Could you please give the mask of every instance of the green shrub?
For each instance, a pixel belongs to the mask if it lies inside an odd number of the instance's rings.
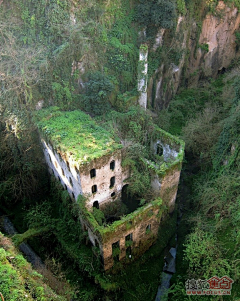
[[[15,255],[14,261],[14,265],[15,263],[17,267],[20,268],[21,268],[27,265],[27,262],[25,258],[21,255],[17,255],[16,257]]]
[[[205,44],[201,44],[200,43],[199,48],[206,52],[209,52],[209,46],[206,42]]]
[[[0,262],[5,262],[6,258],[6,251],[2,248],[0,248]]]
[[[21,300],[26,300],[24,289],[20,280],[19,281],[19,276],[15,270],[9,265],[0,265],[0,291],[3,295],[6,300],[16,301]]]
[[[177,0],[177,9],[179,13],[184,15],[186,12],[186,8],[185,1],[183,0]]]
[[[229,275],[231,268],[228,260],[224,259],[220,248],[215,237],[214,237],[212,233],[209,233],[198,228],[196,228],[195,231],[188,236],[185,252],[185,260],[187,260],[189,264],[189,272],[191,275],[191,277],[199,277],[196,279],[203,277],[207,279],[214,275]]]
[[[114,88],[114,87],[109,77],[98,71],[89,74],[88,82],[86,84],[86,94],[84,102],[84,109],[88,112],[95,115],[100,115],[107,112],[110,108],[109,97]]]
[[[105,221],[105,217],[103,212],[101,210],[94,207],[93,210],[93,215],[96,220],[100,226],[103,225],[104,221]]]
[[[176,15],[175,3],[169,0],[150,0],[152,1],[146,0],[140,0],[138,5],[136,9],[136,21],[142,25],[147,27],[147,33],[148,37],[153,37],[157,31],[159,27],[169,29],[173,27],[175,23]]]

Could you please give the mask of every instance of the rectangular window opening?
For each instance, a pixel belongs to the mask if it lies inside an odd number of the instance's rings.
[[[115,168],[115,161],[114,160],[110,162],[110,169],[113,171]]]
[[[125,236],[125,241],[133,241],[133,233],[128,234],[130,235]]]
[[[72,172],[70,170],[70,166],[68,161],[66,161],[67,169],[68,167],[69,172]]]
[[[97,185],[93,185],[92,188],[92,193],[96,193],[97,191]]]
[[[91,169],[90,172],[90,178],[92,178],[96,177],[96,169]]]
[[[73,187],[73,182],[71,177],[69,177],[69,181],[72,187]]]
[[[120,247],[120,241],[118,241],[112,244],[112,256],[114,260],[114,262],[118,262],[119,261]]]
[[[126,257],[131,259],[132,255],[131,257],[132,253],[132,250],[130,245],[128,248],[127,246],[126,253]]]

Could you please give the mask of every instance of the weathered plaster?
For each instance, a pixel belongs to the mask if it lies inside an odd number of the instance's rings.
[[[100,208],[121,197],[122,189],[127,182],[130,172],[128,168],[123,168],[121,165],[124,149],[113,150],[101,157],[93,159],[89,162],[82,164],[75,162],[72,156],[54,149],[51,144],[42,139],[43,148],[46,161],[50,171],[55,175],[74,200],[77,200],[81,210],[80,220],[84,230],[88,232],[89,239],[93,245],[100,248],[101,255],[103,259],[104,269],[106,270],[112,267],[114,263],[113,253],[112,249],[114,244],[119,242],[119,253],[117,256],[119,260],[125,259],[127,248],[131,248],[131,252],[136,258],[145,252],[156,240],[161,219],[165,211],[172,212],[174,208],[183,156],[184,147],[184,143],[175,137],[160,129],[156,128],[153,133],[151,147],[152,151],[156,154],[158,145],[161,145],[163,151],[161,160],[166,161],[159,164],[145,160],[152,177],[152,186],[155,191],[156,199],[131,213],[110,225],[100,226],[92,213],[93,203],[97,201]],[[115,176],[115,181],[113,187],[110,187],[110,179]],[[126,238],[130,233],[132,236],[132,241],[126,243]],[[97,191],[93,194],[92,189],[93,185],[97,185]],[[86,202],[82,199],[78,198],[79,194],[85,196]],[[114,168],[109,166],[114,160]],[[115,192],[115,197],[110,195]],[[146,231],[147,226],[151,228]],[[94,173],[89,172],[94,169]]]
[[[142,48],[140,46],[139,55],[139,63],[138,82],[138,90],[140,94],[139,99],[139,105],[145,109],[146,109],[147,105],[147,83],[148,63],[148,50],[146,45],[143,45],[146,47]]]
[[[119,241],[120,249],[119,260],[126,258],[126,252],[127,248],[126,243],[126,237],[130,234],[132,234],[132,240],[131,251],[135,258],[139,257],[142,254],[153,244],[157,237],[159,227],[162,214],[161,208],[161,202],[158,201],[158,204],[147,204],[140,212],[136,212],[132,217],[127,218],[115,226],[114,223],[110,226],[113,227],[114,231],[110,229],[110,231],[107,227],[105,231],[100,229],[104,227],[94,228],[92,224],[87,222],[87,218],[84,222],[87,229],[91,228],[91,240],[94,245],[94,240],[100,240],[100,246],[101,254],[104,260],[104,269],[106,270],[112,267],[114,263],[114,259],[112,255],[112,245]],[[147,231],[146,229],[150,224],[150,230]]]
[[[72,198],[77,199],[78,195],[83,193],[82,189],[81,180],[78,173],[77,172],[73,166],[67,165],[66,161],[64,161],[60,155],[48,144],[43,140],[42,141],[43,149],[46,162],[51,173],[53,173],[56,178],[58,178],[62,185],[63,185],[64,189],[67,189],[69,193]]]
[[[42,140],[45,158],[50,171],[59,179],[64,188],[68,190],[70,196],[76,198],[82,194],[87,196],[89,201],[86,205],[88,208],[92,208],[94,201],[98,201],[100,206],[104,203],[113,201],[111,195],[114,191],[116,197],[121,196],[122,187],[127,183],[123,182],[129,177],[129,171],[122,168],[121,163],[122,154],[121,151],[117,151],[112,154],[91,162],[91,164],[87,164],[81,167],[80,170],[69,160],[62,158],[60,154],[53,150],[51,146]],[[90,176],[90,169],[96,169],[96,176],[92,178]],[[110,179],[115,176],[115,184],[110,188]],[[97,184],[97,192],[92,194],[92,186]],[[110,164],[113,160],[115,163],[114,171],[110,169]]]
[[[98,201],[100,206],[105,203],[113,200],[111,194],[115,192],[116,197],[120,196],[122,188],[126,183],[124,182],[129,176],[128,170],[122,168],[121,163],[122,156],[121,151],[117,151],[110,155],[105,157],[103,162],[100,157],[97,164],[96,160],[90,164],[86,166],[89,168],[80,169],[82,188],[83,194],[88,196],[89,202],[85,205],[90,208],[91,208],[94,202],[94,201]],[[96,176],[93,178],[90,177],[90,169],[96,169]],[[110,179],[115,176],[115,185],[110,188]],[[97,192],[93,194],[91,189],[93,185],[97,185]],[[110,170],[110,164],[113,160],[115,162],[115,166],[114,170]]]

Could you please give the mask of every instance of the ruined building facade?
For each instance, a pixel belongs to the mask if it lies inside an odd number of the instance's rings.
[[[146,160],[152,180],[152,188],[155,192],[156,198],[143,206],[139,206],[136,210],[107,225],[99,225],[92,212],[94,207],[99,209],[122,197],[125,192],[128,185],[128,179],[130,175],[130,171],[128,167],[123,168],[121,163],[123,158],[124,150],[120,145],[112,149],[106,146],[101,155],[96,158],[87,158],[87,162],[76,160],[73,153],[64,151],[52,140],[46,137],[43,133],[44,127],[40,127],[40,132],[45,158],[50,172],[58,179],[74,201],[78,201],[81,211],[80,220],[84,230],[88,232],[89,239],[95,247],[99,247],[101,256],[105,270],[111,268],[115,262],[124,259],[129,260],[134,257],[136,258],[147,250],[156,240],[162,217],[167,212],[172,212],[174,208],[181,168],[184,144],[178,139],[159,129],[157,132],[156,139],[151,142],[151,146],[152,152],[161,156],[162,160],[161,166]],[[84,202],[81,196],[85,197]]]

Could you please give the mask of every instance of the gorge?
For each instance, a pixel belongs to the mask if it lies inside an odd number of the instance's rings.
[[[12,240],[1,234],[0,241],[0,292],[5,299],[20,300],[155,300],[165,257],[170,249],[176,246],[175,236],[177,230],[178,246],[176,260],[176,272],[172,277],[167,300],[189,300],[185,285],[189,279],[209,280],[213,277],[229,276],[233,282],[230,296],[213,296],[212,300],[238,300],[240,288],[239,232],[240,218],[239,144],[240,130],[239,84],[240,6],[238,0],[215,1],[193,0],[124,0],[78,1],[72,0],[8,1],[2,0],[0,7],[0,210],[12,220],[19,234],[13,235]],[[26,240],[50,269],[56,279],[37,276],[31,270],[28,276],[21,277],[23,267],[27,265],[11,244],[17,245]],[[116,260],[109,259],[109,270],[104,273],[101,244],[96,233],[101,230],[111,243],[107,248]],[[134,255],[133,249],[139,250],[140,237],[153,238],[152,218],[156,215],[159,225],[150,248],[143,242],[141,256]],[[79,218],[82,208],[78,205],[84,200],[78,195],[83,195],[92,215],[85,213],[91,224],[83,231]],[[124,236],[115,241],[111,236],[117,229],[124,220]],[[135,215],[128,219],[130,203],[137,208],[139,221],[135,223]],[[73,162],[93,160],[86,172]],[[175,200],[180,170],[181,174],[175,210],[169,209],[170,200]],[[111,151],[114,144],[116,153],[113,157],[105,153],[99,163],[94,159],[101,158],[103,150]],[[124,202],[117,201],[125,184],[129,190],[123,193]],[[165,155],[172,152],[177,155],[168,162]],[[143,224],[142,233],[136,231],[138,222]],[[192,296],[195,300],[211,298],[207,296]],[[169,177],[164,183],[159,180],[159,175]],[[65,292],[56,285],[61,279]],[[50,176],[47,168],[51,166],[55,176]],[[46,145],[39,140],[39,133],[46,140]],[[104,203],[109,201],[112,206],[104,208]],[[158,199],[157,204],[150,205],[154,198]],[[98,177],[105,178],[104,186]],[[43,155],[43,144],[48,165]],[[185,159],[182,154],[185,142]],[[60,120],[54,125],[54,117]],[[76,152],[80,156],[72,160]],[[79,185],[75,181],[80,176]],[[127,260],[119,260],[119,255]],[[176,229],[181,214],[181,221]]]

